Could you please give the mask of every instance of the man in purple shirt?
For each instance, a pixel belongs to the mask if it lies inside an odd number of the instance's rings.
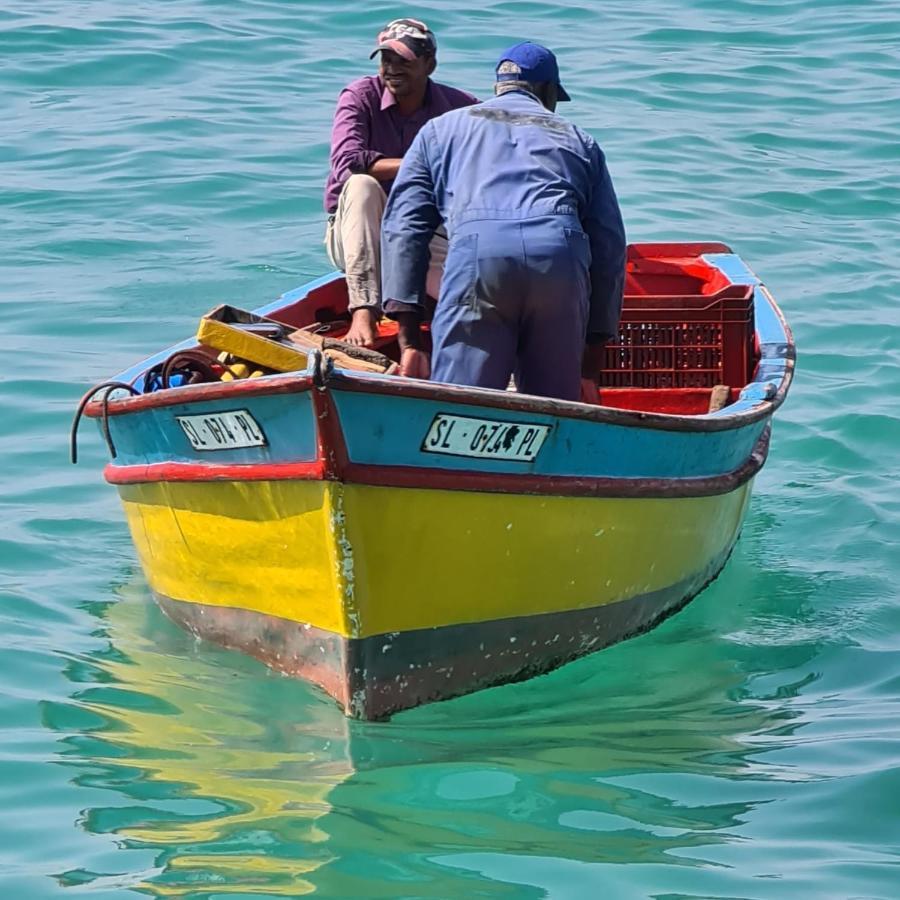
[[[389,193],[403,157],[425,122],[450,110],[479,102],[471,94],[432,81],[429,77],[436,67],[436,39],[423,22],[408,18],[391,21],[378,36],[372,56],[381,53],[379,74],[355,80],[341,91],[333,122],[329,175],[325,190],[325,207],[329,216],[325,239],[327,252],[333,264],[345,272],[352,323],[345,340],[356,345],[372,346],[381,314],[381,220]],[[431,263],[427,285],[428,294],[436,298],[447,245],[446,237],[437,235],[431,245]]]

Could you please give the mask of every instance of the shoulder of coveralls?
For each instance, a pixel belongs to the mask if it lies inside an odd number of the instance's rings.
[[[605,153],[596,138],[579,126],[573,125],[574,130],[582,142],[585,149],[589,155],[595,155],[599,160],[600,166],[605,166],[606,162]]]
[[[567,119],[565,120],[587,149],[595,148],[602,153],[602,150],[597,139],[582,127]]]
[[[434,145],[439,145],[451,135],[455,133],[459,123],[466,117],[470,115],[473,106],[481,106],[481,103],[468,103],[463,106],[455,107],[430,119],[422,126],[416,139],[423,148]]]
[[[590,153],[590,147],[597,144],[593,139],[566,117],[556,112],[548,110],[535,95],[523,89],[505,91],[479,104],[483,112],[473,111],[473,115],[521,124],[542,124],[559,137],[566,136],[570,139],[574,138],[586,153]]]

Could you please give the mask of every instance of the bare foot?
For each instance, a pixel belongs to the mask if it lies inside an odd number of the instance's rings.
[[[378,318],[375,312],[367,307],[355,309],[352,315],[351,327],[343,339],[346,343],[366,347],[373,347],[378,334],[377,325]]]

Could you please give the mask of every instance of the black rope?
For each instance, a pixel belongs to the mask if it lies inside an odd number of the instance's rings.
[[[128,391],[133,395],[141,393],[132,385],[123,382],[109,381],[95,385],[83,396],[77,408],[70,431],[70,457],[72,464],[77,464],[77,430],[85,409],[88,404],[98,392],[105,389],[104,395],[102,399],[102,419],[103,435],[112,458],[116,458],[116,453],[109,429],[108,416],[108,405],[110,393],[116,389],[122,389]]]
[[[208,356],[201,351],[193,350],[183,350],[175,353],[164,362],[160,375],[162,388],[166,389],[172,386],[170,382],[171,377],[179,368],[185,377],[185,384],[191,384],[218,381],[219,377],[212,366],[212,362]]]
[[[162,390],[170,387],[171,376],[177,373],[183,376],[185,384],[192,384],[219,381],[219,374],[213,366],[213,361],[202,351],[189,349],[175,352],[163,362],[154,366],[143,374],[145,391],[153,379],[158,376]],[[77,464],[77,431],[86,406],[100,391],[104,391],[101,401],[101,424],[103,436],[112,458],[116,458],[116,451],[109,428],[109,399],[112,391],[118,389],[126,390],[132,395],[142,394],[135,386],[141,376],[140,374],[130,383],[114,381],[104,382],[94,386],[82,397],[74,417],[70,434],[70,457],[73,464]],[[224,367],[232,371],[229,365]]]

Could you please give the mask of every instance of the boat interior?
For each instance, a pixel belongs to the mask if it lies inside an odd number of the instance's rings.
[[[736,401],[741,390],[752,378],[760,356],[754,328],[753,286],[733,284],[720,269],[706,261],[703,254],[729,251],[724,245],[710,244],[630,245],[626,267],[625,296],[619,334],[604,350],[604,361],[596,404],[612,408],[681,415],[699,415],[716,411]],[[344,369],[395,375],[399,358],[396,323],[385,318],[380,324],[378,338],[372,351],[352,347],[341,340],[350,327],[345,280],[334,276],[305,291],[295,291],[260,316],[230,307],[217,307],[201,320],[197,347],[175,354],[143,375],[138,386],[142,392],[211,380],[231,380],[299,369],[299,365],[277,355],[274,346],[290,346],[298,353],[306,353],[315,345]]]

